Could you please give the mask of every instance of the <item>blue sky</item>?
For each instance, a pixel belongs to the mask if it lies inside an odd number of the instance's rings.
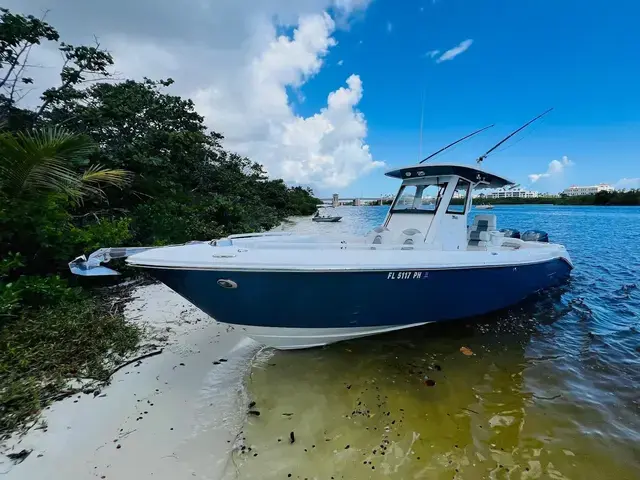
[[[497,126],[440,156],[437,160],[469,164],[500,138],[551,106],[556,109],[484,162],[485,168],[510,178],[528,188],[555,193],[572,184],[585,185],[606,182],[614,186],[640,187],[640,58],[637,22],[640,15],[639,0],[589,2],[573,0],[312,0],[112,0],[108,2],[70,2],[66,0],[4,0],[7,8],[37,15],[45,13],[67,43],[91,44],[96,36],[113,55],[118,78],[174,78],[171,92],[192,100],[210,128],[225,135],[224,146],[264,165],[271,176],[284,179],[291,184],[311,185],[318,195],[371,196],[397,191],[396,182],[383,176],[384,170],[418,161],[421,100],[425,94],[423,155],[492,122]],[[30,107],[38,107],[40,92],[58,82],[62,61],[56,46],[46,43],[31,51],[29,73],[35,80],[33,92],[22,101]]]
[[[502,136],[551,106],[555,110],[508,145],[513,145],[486,160],[484,168],[505,175],[531,189],[556,192],[572,184],[616,183],[625,177],[632,186],[640,175],[640,53],[636,22],[640,15],[640,2],[628,0],[609,2],[483,0],[407,0],[401,3],[388,0],[374,0],[367,9],[334,34],[338,44],[329,51],[323,68],[300,88],[305,101],[293,102],[297,115],[312,115],[326,104],[326,95],[353,73],[361,77],[364,95],[357,108],[365,115],[368,127],[367,141],[375,160],[382,160],[390,167],[414,163],[418,159],[421,94],[425,92],[423,153],[428,153],[486,124],[495,123],[495,127],[438,158],[442,161],[469,163]],[[396,182],[386,179],[378,168],[344,188],[337,189],[343,196],[370,195],[396,191]],[[438,63],[426,53],[437,49],[441,54],[467,40],[474,41],[469,48],[453,59]],[[532,183],[527,175],[548,173],[549,163],[567,156],[571,164]],[[329,194],[331,189],[315,188],[320,195]]]

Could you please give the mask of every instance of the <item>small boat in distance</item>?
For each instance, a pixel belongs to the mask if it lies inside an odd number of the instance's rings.
[[[334,207],[329,207],[323,204],[324,205],[317,205],[318,209],[312,218],[312,221],[317,222],[321,222],[332,223],[339,222],[343,217],[335,215],[330,215],[328,209]]]
[[[487,204],[482,204],[475,206],[475,209],[480,210],[490,210],[494,208],[493,205]]]

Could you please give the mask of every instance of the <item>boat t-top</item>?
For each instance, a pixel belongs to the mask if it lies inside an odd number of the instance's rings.
[[[126,258],[127,264],[145,270],[218,321],[237,326],[248,336],[263,344],[281,349],[309,348],[360,337],[438,322],[480,315],[510,306],[541,290],[558,285],[569,277],[573,264],[564,246],[550,242],[543,232],[500,231],[494,214],[471,214],[473,190],[502,188],[514,182],[479,167],[452,163],[421,164],[391,170],[385,174],[402,182],[383,223],[365,235],[316,235],[275,232],[238,234],[210,241],[163,247],[122,248],[100,249],[86,259],[83,255],[70,263],[71,272],[80,275],[106,275],[118,273],[101,264],[113,258]],[[329,301],[317,302],[318,294]]]

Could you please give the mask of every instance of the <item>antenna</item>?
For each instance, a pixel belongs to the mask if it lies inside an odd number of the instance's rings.
[[[477,159],[477,163],[479,164],[486,159],[488,155],[501,145],[511,138],[516,134],[534,122],[539,119],[553,110],[553,107],[544,112],[523,125],[504,138],[490,149],[486,153],[482,155]]]
[[[422,157],[423,134],[424,124],[424,118],[425,96],[425,88],[423,87],[421,102],[421,112],[420,125],[419,148],[419,154],[418,158]]]
[[[431,154],[418,163],[420,164],[441,153],[451,147],[477,134],[485,130],[494,126],[494,124],[485,127],[463,137],[451,143],[437,151]]]

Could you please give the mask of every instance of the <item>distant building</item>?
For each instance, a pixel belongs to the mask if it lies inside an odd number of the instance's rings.
[[[569,196],[594,195],[601,191],[610,192],[614,192],[614,188],[607,184],[597,184],[599,185],[587,186],[572,186],[564,190],[562,193]]]
[[[525,189],[517,188],[512,189],[499,189],[487,194],[486,198],[492,199],[511,198],[537,198],[541,195],[536,191],[530,191]]]
[[[361,199],[359,198],[354,198],[353,202],[353,206],[361,206]]]
[[[332,205],[334,208],[339,206],[339,194],[335,193],[332,197]]]

